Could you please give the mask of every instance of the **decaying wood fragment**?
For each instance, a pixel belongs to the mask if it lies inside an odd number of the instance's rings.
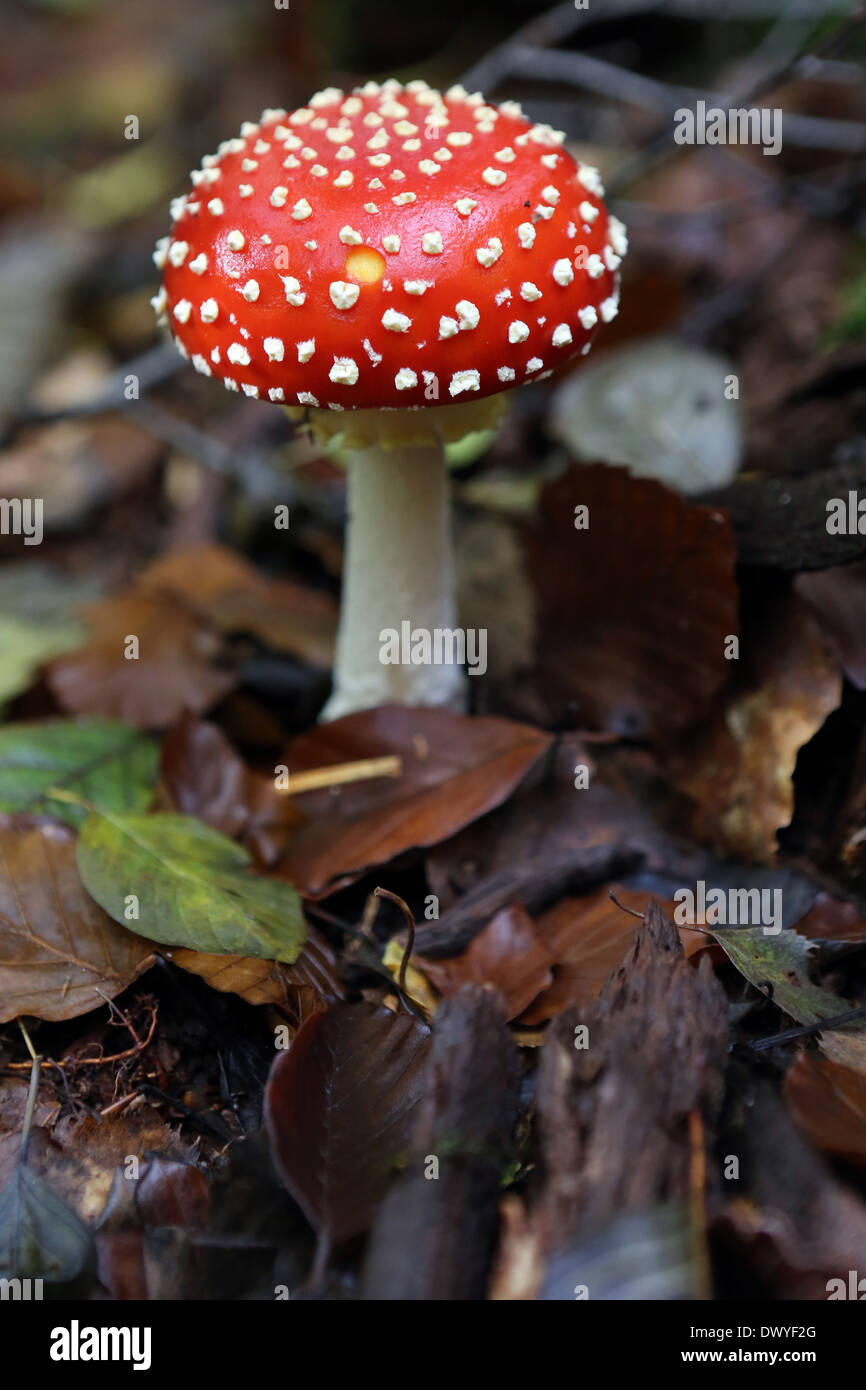
[[[695,1133],[705,1147],[710,1141],[721,1104],[728,1035],[725,996],[706,957],[697,969],[686,963],[676,929],[654,900],[624,962],[608,979],[598,1000],[584,1010],[571,1010],[555,1021],[543,1053],[537,1093],[539,1155],[530,1209],[540,1246],[548,1254],[591,1238],[622,1213],[648,1211],[668,1203],[685,1202],[702,1206],[704,1193],[695,1191]]]

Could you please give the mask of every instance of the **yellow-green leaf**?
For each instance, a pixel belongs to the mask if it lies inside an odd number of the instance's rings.
[[[772,936],[760,928],[743,930],[720,929],[713,934],[734,965],[751,984],[765,992],[767,984],[771,984],[773,1002],[800,1024],[812,1024],[849,1012],[854,1005],[815,984],[808,975],[808,962],[811,943],[795,931],[785,930]],[[866,1026],[856,1023],[822,1033],[820,1040],[821,1049],[832,1060],[860,1071],[866,1071]]]
[[[125,815],[93,813],[81,827],[77,856],[80,874],[87,891],[114,919],[132,930],[164,944],[181,945],[200,951],[254,956],[290,962],[298,955],[306,934],[300,895],[286,882],[249,873],[250,857],[245,849],[193,817],[177,815]]]

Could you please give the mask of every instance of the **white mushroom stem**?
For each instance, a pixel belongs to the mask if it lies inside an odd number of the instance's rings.
[[[333,692],[322,713],[322,720],[332,720],[351,712],[390,703],[463,707],[466,687],[461,668],[453,664],[410,664],[405,637],[411,630],[428,632],[431,642],[437,629],[453,630],[456,625],[455,577],[449,513],[449,478],[441,443],[355,449],[348,456],[348,521],[341,615],[337,643]],[[401,645],[399,663],[383,659],[396,648],[389,635],[395,633]]]

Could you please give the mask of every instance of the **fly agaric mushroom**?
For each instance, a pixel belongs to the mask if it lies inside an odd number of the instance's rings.
[[[389,81],[345,93],[328,87],[295,112],[267,109],[191,174],[193,189],[172,204],[173,232],[158,243],[155,259],[165,278],[153,306],[170,325],[177,347],[202,374],[219,378],[229,390],[293,407],[321,437],[340,434],[349,449],[349,529],[334,686],[325,719],[384,703],[457,704],[463,695],[457,666],[385,665],[380,658],[385,633],[410,625],[428,634],[456,628],[455,588],[443,443],[498,420],[507,388],[544,377],[575,354],[588,352],[596,327],[617,315],[620,261],[627,248],[625,228],[606,211],[598,170],[577,162],[563,148],[564,133],[528,121],[515,101],[493,106],[457,85],[442,95],[422,81]]]

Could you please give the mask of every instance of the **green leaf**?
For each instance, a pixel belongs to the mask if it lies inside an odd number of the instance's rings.
[[[56,656],[81,644],[86,634],[84,627],[75,623],[34,625],[0,613],[0,651],[4,655],[0,673],[0,705],[29,688],[35,677],[39,666]]]
[[[30,559],[2,566],[0,570],[0,648],[3,658],[0,668],[0,704],[30,688],[40,665],[81,644],[86,639],[87,629],[76,616],[79,606],[98,592],[92,582],[61,573],[47,565]]]
[[[12,1177],[0,1194],[0,1279],[39,1278],[58,1283],[71,1282],[81,1273],[92,1255],[92,1239],[89,1231],[74,1212],[43,1180],[22,1164],[18,1164]]]
[[[157,780],[159,755],[157,745],[137,731],[113,720],[94,719],[90,720],[16,724],[0,729],[0,812],[50,815],[78,829],[88,813],[84,808],[45,795],[52,787],[67,790],[109,812],[143,811],[149,803]]]
[[[839,301],[841,308],[827,335],[827,346],[835,347],[850,340],[866,337],[866,272],[861,271],[840,288]]]
[[[306,934],[301,898],[287,882],[249,874],[250,857],[244,849],[195,818],[173,814],[141,815],[91,814],[82,825],[76,859],[86,890],[116,921],[162,944],[180,945],[207,952],[238,954],[292,962],[299,953]],[[126,914],[131,895],[138,899],[138,917],[130,919]]]
[[[811,1024],[849,1012],[853,1006],[848,1001],[816,985],[809,976],[808,968],[811,943],[794,930],[784,930],[774,935],[767,934],[761,927],[747,930],[718,929],[713,934],[733,964],[751,984],[765,992],[768,983],[772,986],[774,1003],[799,1023]],[[859,1071],[866,1071],[866,1026],[856,1023],[825,1032],[819,1040],[823,1052],[833,1060]]]

